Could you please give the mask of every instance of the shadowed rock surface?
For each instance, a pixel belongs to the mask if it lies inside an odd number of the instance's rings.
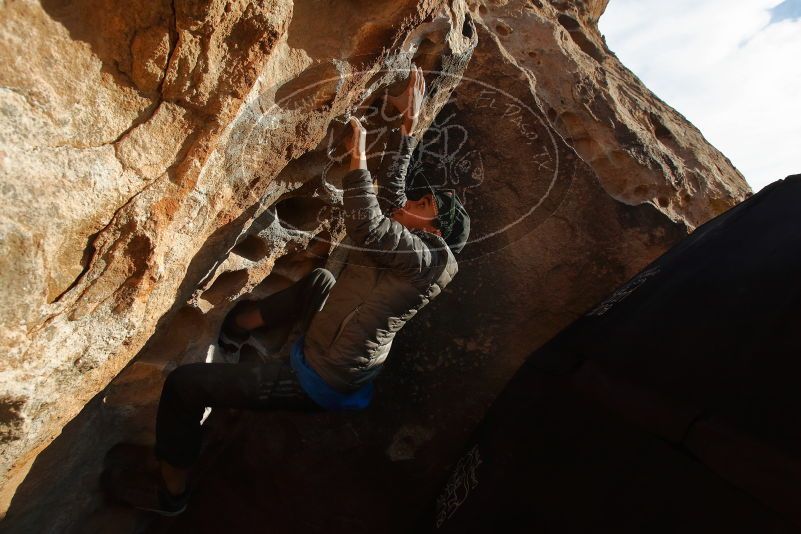
[[[0,53],[7,67],[0,72],[3,276],[0,434],[4,527],[12,531],[209,531],[274,524],[275,531],[402,530],[417,510],[429,502],[476,422],[527,354],[699,224],[743,199],[750,192],[739,172],[682,117],[653,95],[609,53],[595,25],[606,2],[288,2],[84,2],[12,2],[1,6]],[[222,358],[212,347],[224,316],[239,299],[265,297],[321,264],[344,234],[335,187],[344,172],[341,143],[348,115],[364,116],[376,147],[371,169],[387,164],[377,154],[397,122],[384,116],[383,94],[400,92],[411,59],[425,69],[429,95],[423,122],[430,125],[412,169],[458,189],[473,217],[473,239],[460,257],[460,273],[452,285],[400,334],[378,387],[377,403],[366,413],[310,416],[213,413],[207,423],[211,436],[204,474],[187,515],[162,523],[103,503],[96,484],[103,454],[117,441],[151,442],[156,403],[164,376],[178,364]],[[262,332],[241,357],[281,357],[274,332]]]
[[[467,444],[448,481],[415,530],[449,533],[520,532],[662,532],[705,533],[797,532],[801,522],[801,457],[801,397],[797,395],[801,366],[801,338],[796,334],[801,312],[801,210],[801,174],[773,183],[736,207],[707,222],[530,355],[492,405]]]

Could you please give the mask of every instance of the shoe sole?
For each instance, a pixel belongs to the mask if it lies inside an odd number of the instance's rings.
[[[173,517],[179,515],[185,511],[188,505],[184,505],[183,507],[176,511],[169,511],[161,509],[145,507],[141,506],[133,506],[137,509],[143,511],[155,513],[162,516],[169,517]]]
[[[217,344],[221,348],[227,352],[231,352],[233,353],[239,350],[243,344],[247,342],[250,336],[241,340],[234,339],[228,336],[223,332],[221,332],[218,338]]]

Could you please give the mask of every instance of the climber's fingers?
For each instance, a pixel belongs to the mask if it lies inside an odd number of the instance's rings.
[[[410,67],[410,71],[407,86],[407,91],[411,91],[416,86],[418,74],[417,67],[413,62]]]
[[[408,108],[407,113],[410,118],[416,119],[419,114],[423,104],[425,93],[425,82],[422,69],[414,65],[412,68],[413,72],[409,78],[414,80],[413,85],[408,88],[409,93]]]
[[[351,126],[354,133],[354,138],[358,134],[367,132],[359,119],[354,116],[350,116],[349,122]]]
[[[406,87],[400,95],[396,96],[387,93],[386,101],[399,111],[404,112],[408,111],[409,105],[413,98],[415,92],[420,93],[425,91],[425,81],[422,76],[422,70],[413,63],[412,63],[409,70],[409,76]]]
[[[352,133],[350,145],[351,156],[358,159],[365,159],[366,143],[366,130],[359,120],[358,118],[352,116],[349,121],[352,128]]]

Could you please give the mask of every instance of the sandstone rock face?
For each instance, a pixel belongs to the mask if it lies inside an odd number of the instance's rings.
[[[10,528],[66,531],[80,524],[122,524],[119,515],[106,516],[94,484],[104,451],[119,440],[151,441],[156,401],[165,375],[178,364],[222,358],[213,347],[221,321],[237,300],[269,295],[324,262],[344,233],[336,187],[345,169],[340,146],[349,114],[365,117],[376,148],[371,169],[385,164],[379,150],[396,121],[385,120],[384,91],[398,92],[411,59],[424,68],[430,93],[422,122],[429,127],[413,170],[458,189],[473,217],[473,239],[460,258],[460,272],[454,283],[400,334],[379,385],[379,400],[371,411],[349,418],[334,413],[300,421],[280,415],[247,415],[241,422],[210,421],[239,439],[217,463],[285,481],[281,490],[260,487],[253,499],[286,498],[274,521],[289,524],[310,494],[320,493],[319,530],[330,520],[343,528],[366,506],[372,510],[362,527],[390,530],[409,523],[410,511],[426,504],[471,427],[527,354],[692,229],[749,194],[742,176],[686,120],[652,94],[607,49],[595,25],[607,2],[423,2],[133,2],[78,0],[6,3],[0,9],[0,54],[8,67],[0,71],[3,277],[0,436],[3,499]],[[280,356],[274,332],[263,332],[240,358]],[[202,503],[181,519],[184,528],[213,531]],[[352,493],[330,496],[332,480],[353,480]],[[236,519],[246,531],[255,517],[243,511]],[[208,479],[222,484],[223,473],[212,466]],[[209,489],[198,496],[211,502],[220,495]],[[330,465],[319,473],[297,465]]]
[[[741,175],[725,157],[707,142],[696,128],[647,89],[608,49],[596,23],[608,1],[561,1],[543,2],[533,0],[529,2],[510,2],[484,8],[483,22],[496,33],[502,50],[524,70],[536,76],[538,97],[553,125],[582,158],[591,165],[604,189],[611,197],[628,204],[652,203],[674,220],[681,220],[692,228],[707,220],[711,212],[722,211],[750,191]]]
[[[253,227],[253,240],[267,251],[256,263],[218,281],[215,268],[276,200],[311,179],[297,159],[324,141],[330,123],[396,80],[413,55],[404,41],[437,15],[443,22],[436,35],[418,31],[420,42],[432,35],[449,54],[451,77],[444,85],[455,84],[473,45],[461,32],[466,18],[464,5],[423,4],[294,6],[289,2],[121,3],[89,0],[72,2],[21,2],[2,6],[3,104],[2,142],[4,278],[2,329],[3,437],[2,469],[7,500],[35,454],[141,350],[164,314],[175,314],[207,289],[229,304],[233,295],[256,286],[278,256],[309,241],[310,227],[301,234]],[[325,82],[312,101],[293,102],[279,94],[305,75],[304,83]],[[190,307],[202,317],[221,300]],[[277,175],[292,159],[297,163],[279,180]],[[431,115],[439,100],[432,99]]]

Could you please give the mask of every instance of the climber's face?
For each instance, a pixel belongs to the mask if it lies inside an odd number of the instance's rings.
[[[440,235],[440,231],[435,228],[434,221],[437,215],[435,202],[432,194],[428,194],[417,200],[408,199],[403,207],[395,210],[392,215],[392,219],[398,222],[409,229],[419,229]]]

